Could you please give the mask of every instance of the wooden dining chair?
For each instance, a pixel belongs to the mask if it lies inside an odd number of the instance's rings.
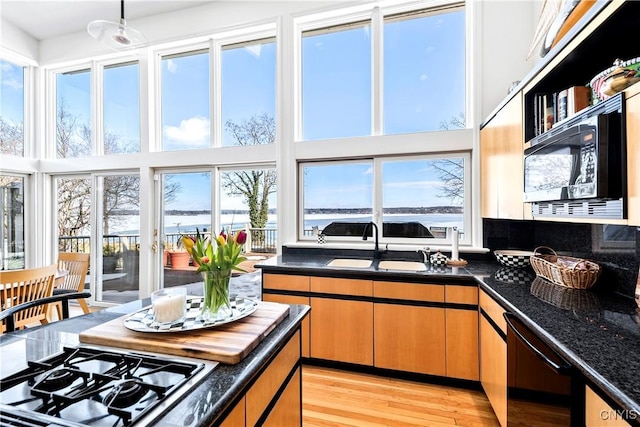
[[[86,253],[64,252],[60,252],[58,256],[58,269],[63,270],[67,272],[63,282],[55,286],[53,294],[55,295],[68,292],[84,292],[86,276],[88,271],[90,259],[90,254]],[[87,315],[90,311],[85,299],[77,299],[83,311]],[[57,309],[58,319],[62,319],[62,304],[58,302],[52,305]]]
[[[57,269],[56,265],[52,265],[46,267],[18,270],[6,271],[0,272],[0,303],[2,310],[6,310],[18,305],[52,296],[54,281]],[[47,317],[48,311],[48,304],[42,304],[25,309],[15,314],[14,319],[15,328],[19,329],[37,322],[44,324],[48,323]],[[4,322],[0,327],[0,331],[4,331],[5,327]]]

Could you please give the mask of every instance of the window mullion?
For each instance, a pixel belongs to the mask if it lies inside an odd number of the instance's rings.
[[[104,100],[104,66],[94,60],[91,66],[91,92],[93,101],[91,104],[91,117],[90,121],[91,139],[91,152],[95,155],[104,155],[104,148]]]
[[[373,210],[372,214],[373,220],[378,226],[380,230],[382,230],[383,222],[383,214],[382,210],[383,206],[383,191],[382,184],[383,186],[382,173],[382,158],[375,158],[372,163],[373,169],[373,189],[372,202]],[[379,236],[384,237],[383,232]]]
[[[222,65],[221,56],[222,44],[217,41],[211,40],[210,45],[210,71],[209,75],[210,81],[210,131],[211,139],[210,144],[215,147],[222,147]]]
[[[373,11],[371,19],[371,81],[372,85],[371,90],[372,127],[371,132],[372,135],[383,135],[383,113],[382,109],[383,103],[383,35],[383,17],[379,7],[375,7]]]

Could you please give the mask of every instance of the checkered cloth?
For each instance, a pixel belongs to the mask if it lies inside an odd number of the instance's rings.
[[[533,279],[534,279],[534,275],[526,270],[517,269],[517,268],[506,267],[498,270],[494,273],[495,280],[505,283],[511,284],[522,285],[530,285]]]
[[[172,323],[159,323],[154,321],[152,307],[150,306],[143,308],[125,319],[124,326],[132,330],[142,332],[179,332],[191,330],[201,329],[232,322],[238,320],[251,314],[257,310],[258,302],[247,298],[237,297],[231,297],[230,302],[233,313],[226,319],[204,320],[201,315],[201,309],[203,301],[203,296],[187,298],[187,311],[184,320],[180,320]]]

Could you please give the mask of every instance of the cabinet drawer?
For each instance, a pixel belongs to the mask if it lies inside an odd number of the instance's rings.
[[[310,286],[311,292],[348,295],[355,296],[372,296],[372,281],[368,280],[352,279],[344,279],[321,277],[310,277]]]
[[[309,277],[305,276],[288,275],[267,273],[269,274],[263,274],[262,281],[263,289],[270,289],[287,290],[309,292]]]
[[[449,303],[467,304],[474,305],[478,305],[478,290],[477,286],[446,285],[445,290],[445,301]]]
[[[445,285],[425,284],[403,283],[399,282],[373,281],[373,293],[374,297],[383,298],[421,301],[444,302],[445,294]]]
[[[503,316],[505,311],[499,304],[483,291],[480,291],[479,304],[481,309],[485,311],[487,314],[506,336],[507,331],[506,322]]]

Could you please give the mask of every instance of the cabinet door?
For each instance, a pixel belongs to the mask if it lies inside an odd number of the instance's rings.
[[[626,104],[627,142],[627,167],[628,199],[628,219],[629,225],[633,225],[640,226],[640,92],[627,99]]]
[[[425,307],[377,303],[374,305],[375,357],[374,367],[384,368],[443,376],[446,374],[445,350],[445,309],[436,307]]]
[[[631,425],[621,417],[621,413],[616,411],[609,405],[592,389],[588,386],[586,386],[585,395],[585,427],[628,427]],[[630,416],[633,415],[629,413],[626,415]]]
[[[500,110],[480,132],[481,202],[482,216],[488,218],[515,219],[524,219],[524,208],[523,191],[524,187],[523,166],[524,141],[523,126],[522,93],[518,93]]]
[[[445,311],[446,331],[446,373],[447,377],[458,378],[479,381],[478,331],[478,310],[469,310],[451,309],[447,308]]]
[[[264,423],[263,426],[269,427],[294,426],[302,426],[301,395],[301,371],[298,367],[295,374],[294,374]]]
[[[245,426],[245,398],[243,397],[236,405],[233,409],[220,425],[220,427],[238,427]]]
[[[373,365],[373,302],[343,300],[328,298],[312,298],[309,299],[311,304],[310,331],[311,342],[310,349],[311,357],[329,360],[366,365]]]
[[[287,295],[263,293],[262,300],[265,301],[291,304],[310,305],[309,297]],[[302,357],[310,358],[310,318],[308,314],[302,321],[302,332],[301,336],[302,344]]]
[[[480,322],[480,381],[485,392],[502,427],[507,427],[507,357],[506,324],[503,317],[504,310],[484,292],[480,292],[479,302],[481,310],[479,324]],[[485,315],[491,318],[494,324],[498,326],[500,332],[488,321]]]

